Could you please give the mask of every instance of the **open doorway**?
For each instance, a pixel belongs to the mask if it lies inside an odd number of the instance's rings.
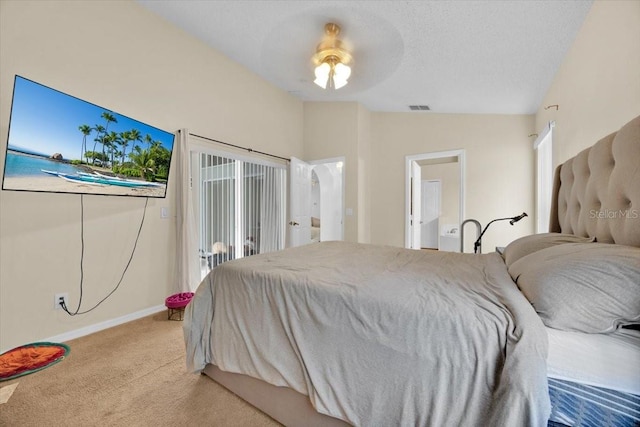
[[[445,151],[406,156],[405,227],[405,247],[414,249],[429,248],[451,251],[459,251],[459,231],[459,225],[464,217],[464,192],[465,154],[464,150]],[[424,182],[440,181],[439,197],[423,191]],[[438,210],[434,212],[436,202],[422,199],[426,197],[431,198],[438,197]]]
[[[317,216],[312,215],[312,240],[317,234],[320,241],[344,240],[344,234],[344,173],[343,169],[344,161],[343,157],[310,162],[312,166],[312,172],[318,180],[318,203],[319,207]]]
[[[422,249],[439,249],[439,237],[441,210],[441,199],[442,181],[439,179],[421,179],[421,216],[420,223],[421,243],[420,245]]]
[[[298,159],[292,159],[290,178],[290,199],[289,246],[296,246],[321,241],[344,240],[344,158],[333,158],[308,162],[304,162]]]

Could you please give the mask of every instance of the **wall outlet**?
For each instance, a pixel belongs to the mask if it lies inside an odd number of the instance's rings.
[[[54,309],[59,310],[63,309],[62,308],[60,304],[60,301],[64,300],[65,305],[69,310],[69,298],[68,293],[59,293],[54,295]]]

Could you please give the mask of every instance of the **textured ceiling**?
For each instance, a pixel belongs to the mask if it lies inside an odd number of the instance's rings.
[[[372,111],[409,111],[408,105],[427,105],[436,113],[474,113],[531,114],[537,110],[591,6],[591,1],[563,0],[379,1],[255,1],[136,0],[140,5],[153,11],[278,87],[305,101],[357,101]],[[348,86],[338,90],[323,90],[314,84],[312,56],[323,35],[323,27],[326,22],[337,22],[342,28],[341,37],[355,57]]]

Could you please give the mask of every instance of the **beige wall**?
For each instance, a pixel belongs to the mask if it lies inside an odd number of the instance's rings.
[[[370,178],[371,170],[370,166],[371,160],[371,112],[361,105],[358,105],[358,187],[357,193],[358,201],[357,207],[358,217],[358,230],[357,241],[363,243],[371,243],[371,197]]]
[[[361,145],[367,145],[366,124],[361,125],[361,121],[369,115],[362,112],[362,107],[354,102],[304,102],[304,160],[309,161],[340,157],[345,157],[345,210],[352,209],[353,215],[345,215],[344,234],[345,240],[354,242],[359,241],[360,235],[367,236],[359,228],[364,227],[366,212],[360,209],[366,206],[366,196],[359,196],[359,191],[364,191],[365,187],[361,185],[360,180],[364,178],[364,168],[359,167],[362,163],[361,150]]]
[[[371,229],[372,243],[404,246],[405,226],[405,156],[457,149],[464,149],[466,154],[466,218],[475,218],[485,225],[492,219],[517,215],[525,211],[531,215],[533,207],[533,150],[529,136],[534,126],[534,116],[518,115],[465,115],[394,113],[372,113],[371,176],[372,200]],[[528,218],[512,227],[506,222],[493,224],[483,239],[483,252],[492,252],[496,246],[503,246],[516,238],[534,232],[534,222]],[[467,234],[475,234],[475,229],[468,227]]]
[[[551,119],[556,121],[554,132],[554,164],[559,164],[593,144],[601,138],[615,131],[627,122],[640,114],[640,1],[595,1],[536,115],[536,128],[538,133]],[[560,105],[557,110],[543,108],[554,104]]]
[[[1,1],[0,6],[0,149],[3,165],[10,112],[14,74],[20,75],[168,131],[185,128],[197,134],[283,156],[303,156],[303,103],[281,91],[133,2],[125,1],[62,2],[58,1]],[[69,292],[73,308],[78,303],[80,272],[80,196],[2,191],[0,195],[0,350],[71,331],[163,304],[164,300],[175,288],[175,163],[173,165],[167,199],[150,199],[135,257],[119,289],[104,303],[91,313],[73,318],[53,309],[54,293]],[[115,197],[85,196],[84,201],[85,217],[84,308],[89,308],[114,288],[127,261],[143,211],[144,199]],[[160,219],[160,207],[170,208],[170,219]]]

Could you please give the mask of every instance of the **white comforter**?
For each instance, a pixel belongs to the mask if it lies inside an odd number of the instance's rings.
[[[510,278],[499,254],[479,255],[417,251],[398,248],[340,242],[324,242],[228,262],[214,269],[201,284],[186,311],[184,327],[188,368],[195,373],[211,362],[226,371],[245,374],[278,386],[286,386],[308,396],[317,411],[362,426],[545,426],[550,410],[546,376],[547,337],[541,320]]]

